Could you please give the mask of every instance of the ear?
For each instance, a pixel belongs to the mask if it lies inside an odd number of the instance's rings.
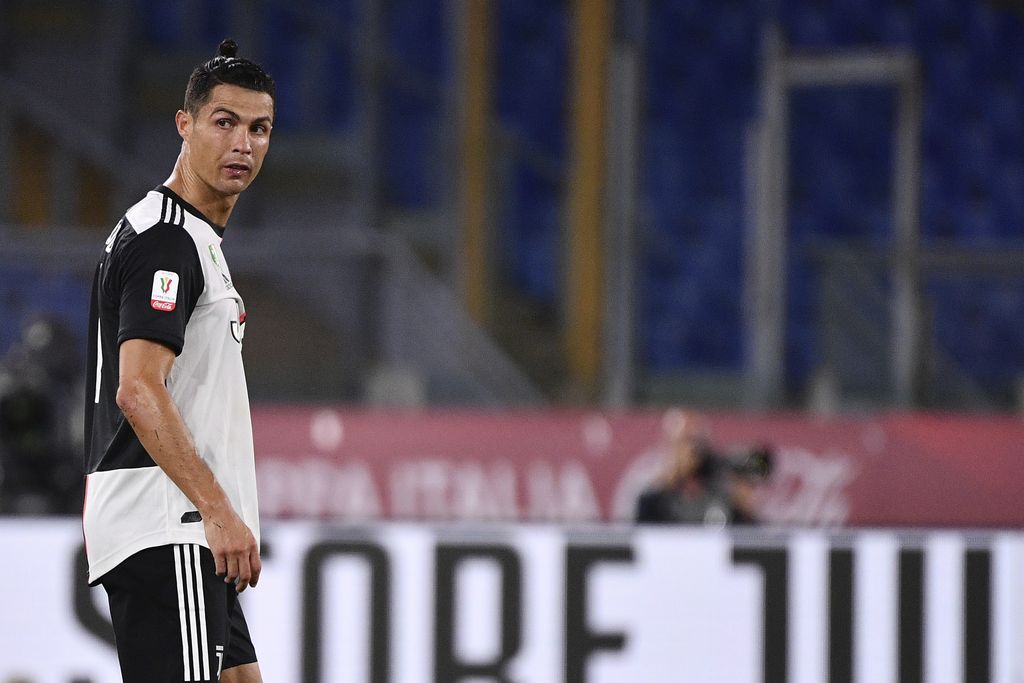
[[[192,123],[192,116],[183,110],[178,110],[175,116],[176,127],[179,134],[183,140],[187,141],[190,134]]]

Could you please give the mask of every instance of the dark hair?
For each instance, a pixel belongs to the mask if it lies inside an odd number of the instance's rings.
[[[217,55],[194,69],[189,79],[184,98],[184,111],[194,115],[207,102],[214,87],[221,84],[234,85],[252,90],[269,94],[274,101],[275,113],[276,111],[275,84],[273,78],[258,64],[246,59],[237,57],[238,45],[233,39],[225,39],[219,45]]]

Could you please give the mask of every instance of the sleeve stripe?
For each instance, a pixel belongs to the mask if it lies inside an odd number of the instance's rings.
[[[184,209],[179,203],[168,197],[164,197],[165,206],[161,218],[161,222],[173,225],[180,227],[184,227],[185,221]]]
[[[162,201],[163,201],[160,218],[161,223],[184,227],[185,223],[185,214],[184,207],[169,196],[163,196]]]

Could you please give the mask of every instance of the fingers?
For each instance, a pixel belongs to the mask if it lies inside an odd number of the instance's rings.
[[[256,549],[250,553],[250,565],[252,576],[249,583],[252,587],[256,586],[258,582],[262,567],[258,549]]]
[[[226,554],[220,551],[213,550],[215,565],[215,575],[222,576],[226,574]]]
[[[253,544],[252,548],[231,558],[230,562],[234,567],[237,563],[237,574],[230,574],[225,580],[232,579],[235,584],[236,592],[240,593],[250,586],[255,586],[258,582],[261,569],[261,563],[258,548]]]
[[[248,553],[240,555],[238,560],[239,570],[238,578],[236,582],[236,592],[239,593],[243,592],[249,585],[251,578],[251,571],[249,562]]]
[[[237,553],[231,553],[227,555],[227,570],[224,578],[225,583],[237,582],[239,575],[239,561]]]
[[[239,594],[251,585],[255,585],[258,581],[261,569],[258,546],[252,534],[240,519],[236,518],[237,524],[208,525],[206,529],[208,543],[215,560],[215,571],[218,576],[223,576],[225,584],[234,584],[236,590]]]
[[[239,567],[240,571],[238,580],[236,583],[236,591],[240,593],[250,586],[255,586],[258,582],[261,569],[261,564],[258,547],[253,543],[248,552],[240,556],[239,561]]]

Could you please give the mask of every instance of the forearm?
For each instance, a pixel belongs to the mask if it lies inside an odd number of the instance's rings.
[[[186,425],[165,386],[142,380],[121,386],[118,392],[118,404],[144,447],[154,461],[196,507],[204,519],[217,519],[231,509],[230,502],[208,466],[199,455]]]

